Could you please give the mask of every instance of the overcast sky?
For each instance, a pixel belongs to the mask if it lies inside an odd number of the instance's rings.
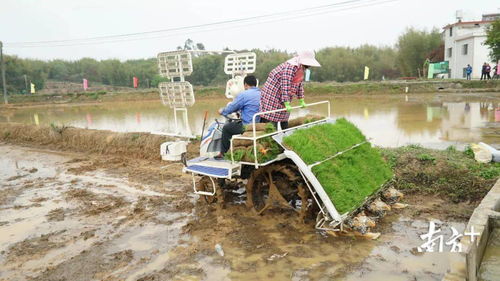
[[[122,59],[155,57],[158,52],[173,50],[188,38],[204,44],[206,49],[217,50],[227,47],[232,49],[271,48],[293,51],[308,49],[316,50],[329,46],[358,46],[365,43],[381,46],[394,44],[401,33],[409,26],[420,28],[442,27],[455,21],[455,10],[464,10],[464,20],[480,20],[482,13],[499,13],[500,3],[496,0],[395,0],[391,2],[380,0],[366,0],[351,3],[332,9],[325,9],[311,16],[292,14],[293,18],[282,19],[268,18],[253,20],[243,23],[206,28],[202,30],[169,32],[154,34],[155,38],[90,45],[25,48],[16,47],[11,43],[75,39],[159,30],[211,23],[303,9],[342,2],[347,0],[309,0],[305,1],[283,0],[248,0],[244,1],[226,0],[81,0],[1,0],[0,13],[0,40],[4,42],[6,54],[39,59],[78,59],[84,57],[100,59],[115,58]]]

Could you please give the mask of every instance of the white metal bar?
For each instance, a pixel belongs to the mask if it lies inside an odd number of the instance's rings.
[[[188,52],[195,53],[222,53],[220,54],[227,53],[237,53],[236,51],[232,50],[213,51],[207,50],[187,50]]]
[[[191,135],[192,132],[191,132],[188,119],[188,112],[187,108],[183,108],[184,113],[183,116],[184,114],[185,127],[188,132],[188,133],[186,134]]]
[[[341,221],[342,217],[338,212],[333,204],[331,200],[316,177],[302,159],[293,151],[289,150],[285,150],[284,152],[286,156],[292,160],[304,174],[316,191],[318,195],[324,203],[325,207],[330,215],[334,220]]]
[[[193,187],[195,195],[196,194],[210,196],[214,196],[216,192],[215,182],[213,181],[212,177],[209,177],[212,183],[213,192],[199,191],[196,188],[196,183],[194,175],[194,173],[190,173],[192,174]]]
[[[290,128],[285,129],[281,131],[278,131],[270,133],[264,135],[256,136],[255,139],[259,139],[270,136],[289,131],[298,129],[299,128],[310,126],[317,123],[321,123],[328,119],[329,118],[325,118],[320,120],[319,120],[297,126]],[[254,137],[249,137],[241,135],[237,135],[233,136],[233,139],[252,140],[254,140]]]
[[[364,144],[368,142],[368,140],[366,140],[361,143],[356,144],[347,149],[343,151],[338,152],[335,154],[331,156],[326,158],[326,159],[319,161],[309,165],[308,167],[311,169],[315,166],[325,162],[343,154],[343,153],[347,152]]]
[[[304,124],[290,128],[266,134],[260,136],[256,136],[256,117],[261,115],[266,114],[284,111],[286,110],[286,108],[263,112],[259,112],[253,115],[252,120],[252,131],[253,137],[248,137],[240,135],[235,135],[231,138],[230,142],[231,160],[233,164],[235,163],[234,159],[233,148],[233,140],[238,139],[247,140],[251,140],[253,143],[254,161],[253,163],[240,161],[239,162],[243,164],[252,165],[257,168],[260,166],[264,166],[275,161],[275,160],[268,161],[268,162],[263,164],[258,162],[257,151],[257,140],[263,138],[275,135],[281,133],[297,129],[303,127],[310,126],[314,124],[323,122],[329,118],[330,114],[330,101],[321,101],[319,102],[312,103],[305,105],[307,107],[324,104],[328,104],[328,117],[323,119]],[[302,108],[301,106],[291,107],[294,109]]]
[[[309,182],[302,171],[299,168],[299,171],[303,178],[315,201],[320,209],[320,212],[324,214],[325,215],[327,214],[322,207],[322,204],[321,206],[320,202],[315,195],[315,192],[311,186],[310,186]]]
[[[174,118],[175,128],[175,132],[177,133],[179,132],[178,125],[177,112],[177,108],[174,107]]]
[[[288,110],[285,108],[281,108],[283,109],[279,109],[268,111],[255,113],[253,116],[253,122],[255,125],[255,117],[258,116],[266,114],[275,113],[284,111]],[[328,107],[330,107],[330,102],[328,101],[322,101],[313,103],[306,104],[305,108],[306,107],[308,107],[323,104],[328,104]],[[304,108],[301,106],[295,106],[290,109],[297,109]]]
[[[275,158],[264,163],[258,163],[258,167],[263,166],[265,166],[273,163],[277,161],[285,159],[287,157],[282,153]],[[239,162],[239,164],[244,165],[255,165],[255,163],[247,162],[241,161],[243,162]]]

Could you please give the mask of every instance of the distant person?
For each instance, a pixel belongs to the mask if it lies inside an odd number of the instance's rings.
[[[286,108],[286,111],[282,111],[278,112],[261,115],[261,122],[266,123],[271,122],[277,129],[279,124],[282,129],[287,129],[289,116],[292,109],[290,102],[294,97],[298,99],[302,107],[305,107],[303,83],[305,72],[309,67],[319,67],[321,66],[315,58],[314,52],[310,51],[303,51],[293,58],[279,65],[270,72],[266,81],[262,89],[260,108],[261,112],[276,110]]]
[[[255,76],[249,75],[244,78],[244,85],[245,91],[239,93],[233,101],[219,111],[220,115],[226,116],[232,113],[240,112],[241,120],[230,122],[224,125],[222,130],[221,145],[221,153],[214,158],[222,158],[225,153],[230,149],[230,141],[233,135],[241,134],[244,132],[243,125],[252,124],[253,115],[259,112],[260,100],[261,93],[259,88],[255,86],[258,84]],[[256,123],[260,120],[256,119]]]
[[[488,80],[492,79],[491,78],[490,74],[491,70],[491,67],[488,63],[486,66],[485,72],[486,70],[486,75]]]
[[[469,63],[466,68],[466,78],[467,80],[471,80],[472,68]]]
[[[495,79],[498,80],[499,76],[498,69],[498,64],[494,66],[493,69],[493,78],[491,79]]]
[[[482,67],[481,74],[481,76],[480,80],[483,80],[484,77],[485,81],[487,77],[486,73],[487,63],[485,62]]]

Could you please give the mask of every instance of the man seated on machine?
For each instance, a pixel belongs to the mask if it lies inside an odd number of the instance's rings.
[[[249,75],[244,78],[244,91],[238,94],[236,98],[224,108],[220,109],[219,112],[221,115],[226,116],[232,113],[239,112],[241,118],[223,125],[221,141],[221,153],[214,158],[221,159],[230,147],[230,141],[233,135],[243,134],[244,130],[243,124],[244,125],[252,124],[253,115],[259,112],[260,100],[260,89],[256,87],[257,83],[255,76]],[[260,119],[257,115],[255,122],[259,123]]]

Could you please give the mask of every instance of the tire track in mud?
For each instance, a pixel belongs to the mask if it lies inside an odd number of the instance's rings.
[[[181,238],[180,229],[191,214],[185,210],[192,209],[192,199],[186,197],[179,182],[168,179],[162,183],[157,181],[155,187],[131,181],[136,175],[139,182],[142,178],[155,176],[160,178],[154,169],[145,170],[140,168],[148,165],[136,162],[133,169],[114,160],[106,167],[122,178],[110,176],[100,167],[105,166],[103,159],[96,161],[95,169],[79,169],[81,164],[88,164],[73,155],[53,155],[47,151],[38,151],[10,146],[0,146],[0,151],[9,157],[2,159],[2,167],[8,167],[8,171],[0,175],[2,186],[2,194],[7,194],[0,205],[1,229],[6,237],[0,240],[3,249],[0,255],[1,272],[0,279],[13,280],[71,280],[106,279],[110,280],[121,279],[140,269],[151,260],[169,251],[173,246],[178,245]],[[24,173],[23,168],[37,166],[40,172],[31,174]],[[117,169],[117,165],[127,169],[127,179],[123,179],[123,170]],[[130,244],[126,241],[137,241]]]

